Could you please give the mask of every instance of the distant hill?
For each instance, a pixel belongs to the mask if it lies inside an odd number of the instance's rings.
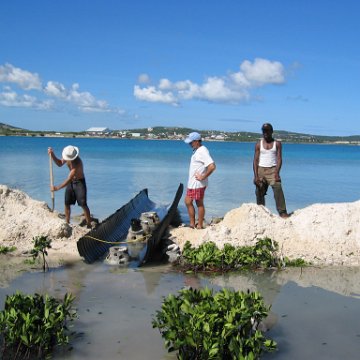
[[[18,128],[4,123],[0,123],[0,131],[21,131],[25,129]]]
[[[0,123],[0,135],[6,135],[10,136],[13,135],[17,136],[24,135],[31,135],[29,134],[36,136],[34,135],[40,134],[40,131],[33,131],[26,129],[13,126],[8,124],[2,123]]]
[[[193,131],[197,131],[204,137],[223,136],[226,141],[256,141],[261,137],[261,133],[241,131],[237,132],[228,132],[216,130],[204,130],[191,128],[169,127],[153,127],[151,133],[160,137],[166,137],[171,134],[177,134],[186,135]],[[360,135],[346,136],[325,136],[291,132],[282,130],[276,130],[274,133],[274,137],[285,142],[312,143],[325,143],[332,142],[330,143],[343,142],[360,142]],[[149,128],[139,128],[137,129],[127,129],[128,132],[135,132],[146,135],[149,131]]]
[[[261,133],[248,132],[244,131],[234,132],[228,132],[216,130],[206,130],[190,128],[174,127],[160,127],[146,128],[141,128],[117,130],[112,130],[112,134],[117,135],[119,132],[134,133],[140,134],[140,138],[176,139],[178,139],[194,131],[200,132],[203,137],[218,140],[232,141],[249,142],[253,142],[257,140],[261,137]],[[347,143],[360,144],[360,135],[346,136],[327,136],[298,133],[281,130],[276,130],[274,133],[274,137],[284,142],[297,143]],[[26,136],[38,136],[55,135],[55,131],[32,131],[12,126],[4,123],[0,123],[0,135],[17,136],[15,135]],[[68,136],[85,136],[87,132],[83,131],[84,132],[62,132],[63,135]],[[103,136],[110,136],[108,134]]]

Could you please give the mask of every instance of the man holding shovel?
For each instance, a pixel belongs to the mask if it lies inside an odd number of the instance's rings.
[[[71,204],[72,206],[77,202],[79,206],[81,206],[83,210],[86,222],[88,228],[91,228],[91,220],[90,211],[87,205],[87,191],[82,161],[79,156],[79,149],[75,146],[69,145],[64,148],[62,152],[62,159],[57,158],[52,148],[48,147],[48,153],[57,166],[61,167],[66,163],[70,171],[67,178],[58,186],[51,186],[51,191],[57,191],[66,187],[65,194],[65,218],[67,223],[70,223]]]

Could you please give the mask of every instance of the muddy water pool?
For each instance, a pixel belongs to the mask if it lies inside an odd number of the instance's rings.
[[[62,297],[66,291],[76,295],[76,306],[79,318],[74,323],[75,336],[63,351],[56,353],[54,359],[99,359],[112,360],[116,359],[133,360],[145,359],[154,360],[176,359],[176,354],[167,354],[163,340],[158,330],[152,328],[151,322],[156,310],[160,309],[163,297],[176,292],[185,286],[200,287],[208,286],[216,290],[225,287],[237,290],[256,290],[261,292],[267,304],[272,306],[270,315],[266,322],[270,330],[265,334],[278,342],[278,352],[262,357],[267,359],[358,359],[360,351],[360,268],[298,268],[272,272],[254,272],[213,276],[203,276],[185,275],[171,271],[171,266],[163,265],[139,268],[129,268],[113,267],[100,263],[89,265],[79,261],[50,271],[44,274],[40,272],[26,272],[7,283],[2,283],[0,290],[0,301],[2,309],[6,295],[19,290],[25,293],[45,292],[57,297]]]

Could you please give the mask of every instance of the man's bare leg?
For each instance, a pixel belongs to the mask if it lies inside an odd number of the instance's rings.
[[[202,229],[203,227],[204,218],[205,214],[205,208],[203,199],[199,200],[196,200],[196,204],[198,209],[198,221],[197,228]]]
[[[70,222],[70,216],[71,212],[70,205],[65,205],[65,218],[67,223],[69,224]]]
[[[84,214],[87,226],[90,227],[91,227],[91,220],[90,211],[87,205],[86,205],[82,207]]]
[[[189,216],[190,222],[190,227],[194,228],[195,226],[195,209],[193,204],[193,200],[190,197],[186,196],[185,199],[185,204],[187,208]]]

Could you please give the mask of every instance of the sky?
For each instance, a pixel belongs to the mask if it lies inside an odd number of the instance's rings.
[[[166,0],[70,0],[53,1],[45,0],[1,0],[0,5],[0,122],[31,130],[82,131],[92,127],[105,127],[115,130],[162,126],[210,130],[259,132],[263,122],[271,122],[275,130],[281,130],[318,135],[360,135],[360,129],[360,45],[360,3],[356,0]]]

